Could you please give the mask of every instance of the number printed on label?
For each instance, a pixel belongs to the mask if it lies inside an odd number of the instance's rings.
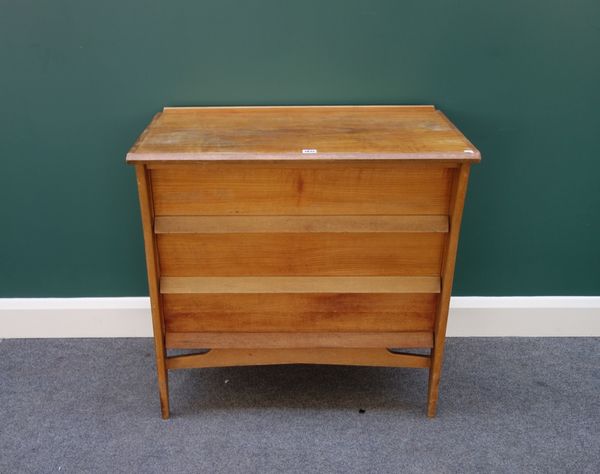
[[[303,149],[302,152],[302,154],[315,154],[317,153],[317,149]]]

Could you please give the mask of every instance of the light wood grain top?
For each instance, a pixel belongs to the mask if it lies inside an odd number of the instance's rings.
[[[127,161],[131,163],[185,161],[248,160],[311,160],[356,159],[433,160],[466,162],[480,161],[480,153],[435,106],[279,106],[275,107],[210,107],[168,108],[157,114],[128,153]]]

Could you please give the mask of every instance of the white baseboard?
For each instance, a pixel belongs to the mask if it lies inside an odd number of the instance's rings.
[[[447,332],[447,336],[453,337],[600,337],[600,297],[560,296],[546,296],[542,297],[452,297]]]
[[[447,334],[450,337],[497,337],[502,336],[531,337],[600,337],[600,297],[551,296],[547,297],[452,297]],[[106,297],[102,298],[10,298],[0,299],[0,338],[65,338],[88,337],[150,337],[152,333],[149,298],[145,297]]]
[[[0,338],[54,338],[97,337],[152,337],[152,332],[149,297],[102,297],[100,298],[20,298],[0,299]]]

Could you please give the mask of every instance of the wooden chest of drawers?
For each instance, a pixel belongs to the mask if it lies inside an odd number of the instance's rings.
[[[136,168],[144,234],[162,415],[169,417],[168,369],[267,364],[339,364],[429,368],[428,416],[435,415],[458,237],[470,165],[480,160],[480,154],[443,114],[431,106],[351,106],[343,107],[229,107],[167,108],[157,114],[126,157]],[[167,349],[211,349],[206,353],[168,356]],[[426,354],[403,353],[398,349],[427,348]]]

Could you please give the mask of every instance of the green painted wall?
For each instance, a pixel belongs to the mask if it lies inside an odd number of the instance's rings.
[[[473,170],[462,235],[455,288],[456,295],[600,295],[600,4],[599,0],[413,1],[340,0],[264,1],[160,1],[124,0],[104,2],[1,0],[0,31],[0,297],[147,295],[142,241],[133,169],[124,165],[124,154],[155,112],[168,105],[325,104],[437,104],[483,152],[484,161]]]

